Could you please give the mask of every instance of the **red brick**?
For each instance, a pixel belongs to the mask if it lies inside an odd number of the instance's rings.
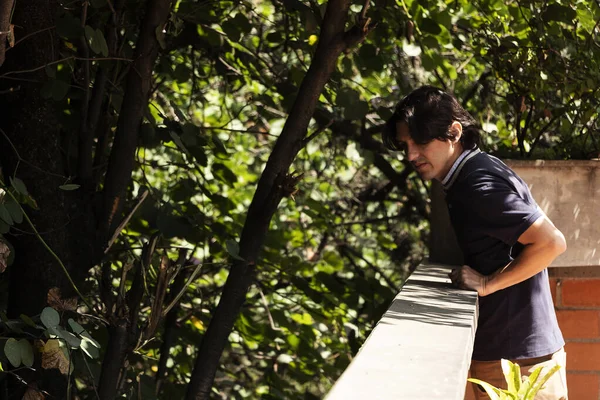
[[[590,343],[572,342],[568,342],[565,347],[565,350],[567,354],[567,370],[578,371],[600,371],[600,342]]]
[[[567,373],[567,384],[570,399],[579,400],[598,400],[600,395],[599,393],[600,383],[600,374],[575,374]]]
[[[563,279],[561,287],[562,301],[562,306],[600,307],[600,279]]]
[[[557,310],[556,313],[559,325],[565,339],[587,338],[592,339],[600,337],[600,311],[590,310]]]
[[[557,279],[555,278],[549,278],[550,288],[553,301],[554,306],[557,307],[561,305],[557,303]]]

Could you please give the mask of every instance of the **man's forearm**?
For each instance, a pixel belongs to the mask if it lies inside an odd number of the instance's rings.
[[[526,245],[520,254],[510,263],[505,267],[488,277],[486,284],[486,294],[490,294],[525,281],[548,267],[565,249],[564,244],[559,241],[552,240],[544,243],[534,243]]]

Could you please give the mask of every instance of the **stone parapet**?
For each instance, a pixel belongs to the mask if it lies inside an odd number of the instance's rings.
[[[447,266],[436,264],[421,264],[411,276],[363,345],[360,351],[329,393],[326,400],[349,400],[353,399],[462,400],[465,394],[465,384],[468,373],[477,321],[477,296],[475,292],[452,288],[447,275],[451,269]]]

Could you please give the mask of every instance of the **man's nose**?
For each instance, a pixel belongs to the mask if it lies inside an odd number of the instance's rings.
[[[419,157],[419,153],[417,149],[413,146],[409,146],[407,150],[407,153],[408,161],[411,162],[415,160]]]

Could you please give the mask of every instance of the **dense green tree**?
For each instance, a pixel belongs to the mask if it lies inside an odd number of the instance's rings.
[[[0,205],[0,270],[9,265],[1,277],[3,314],[1,351],[3,396],[26,391],[46,396],[112,399],[121,395],[157,398],[220,398],[321,398],[351,360],[410,272],[427,255],[428,186],[413,173],[402,156],[385,151],[377,135],[400,97],[422,84],[434,84],[452,92],[482,124],[485,149],[505,157],[590,158],[599,157],[600,8],[597,2],[549,3],[526,1],[445,2],[428,0],[364,2],[301,0],[266,1],[112,0],[27,2],[14,0],[0,6],[0,161],[4,196]]]

